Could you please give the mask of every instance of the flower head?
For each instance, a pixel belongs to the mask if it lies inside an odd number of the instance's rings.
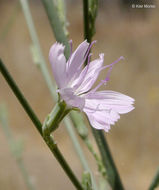
[[[95,61],[90,61],[90,50],[94,42],[90,44],[85,41],[78,46],[76,50],[72,53],[67,61],[64,55],[64,49],[65,47],[61,44],[56,42],[51,48],[49,54],[49,59],[52,66],[53,72],[54,77],[58,86],[58,91],[60,94],[62,99],[66,102],[69,107],[75,108],[79,108],[80,110],[85,112],[92,126],[97,129],[104,129],[107,133],[109,130],[111,125],[115,124],[116,121],[120,118],[120,114],[127,113],[134,109],[133,105],[134,99],[126,95],[122,94],[118,92],[108,90],[102,91],[97,91],[100,86],[107,83],[109,79],[111,70],[112,70],[114,64],[124,58],[121,57],[110,65],[103,66],[104,58],[104,54],[100,54],[98,59],[93,60]],[[108,67],[108,71],[105,79],[100,82],[93,90],[92,87],[96,81],[100,72]],[[82,68],[86,60],[88,60],[88,65]],[[71,51],[72,51],[72,41],[70,41]]]

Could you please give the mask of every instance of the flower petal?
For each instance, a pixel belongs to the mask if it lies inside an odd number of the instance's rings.
[[[94,109],[99,110],[111,110],[111,109],[115,111],[120,114],[128,113],[134,109],[133,105],[134,101],[134,99],[126,95],[122,94],[118,92],[110,91],[97,91],[99,92],[91,93],[87,93],[85,96],[86,100],[85,103],[85,107],[94,110]]]
[[[99,59],[97,59],[89,63],[83,70],[80,75],[78,80],[74,86],[74,87],[79,89],[76,90],[78,94],[79,94],[89,91],[97,79],[102,67],[104,59],[104,54],[100,54],[99,57]]]
[[[97,111],[93,113],[89,113],[91,112],[88,110],[87,111],[85,110],[86,115],[87,115],[92,126],[93,127],[100,130],[102,129],[106,131],[107,132],[109,131],[110,127],[110,125],[114,125],[116,121],[120,118],[119,114],[115,113],[117,112],[110,111],[112,112],[102,111]]]
[[[64,54],[64,49],[65,47],[61,44],[56,42],[55,45],[54,43],[50,49],[49,56],[50,64],[51,62],[54,77],[59,88],[61,88],[65,87],[67,83],[66,68],[66,60]]]
[[[87,115],[93,127],[99,129],[103,129],[106,131],[108,131],[110,129],[110,125],[114,125],[116,121],[120,118],[119,114],[122,114],[127,113],[133,110],[134,108],[132,104],[134,103],[134,99],[133,99],[130,97],[120,93],[112,91],[98,91],[100,92],[91,93],[87,93],[85,96],[85,105],[83,109],[83,110]]]
[[[69,79],[70,81],[75,75],[79,74],[81,67],[84,62],[85,55],[87,50],[89,46],[89,42],[88,44],[86,40],[80,44],[74,52],[69,59],[67,63],[67,71]]]
[[[71,88],[65,88],[58,90],[62,98],[67,104],[68,105],[72,107],[75,107],[80,109],[81,111],[84,107],[85,101],[85,99],[79,96],[74,95],[73,89]]]

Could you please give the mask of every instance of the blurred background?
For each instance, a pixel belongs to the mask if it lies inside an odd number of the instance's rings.
[[[159,66],[158,62],[159,58],[159,27],[158,22],[159,14],[157,2],[153,2],[156,8],[144,9],[132,8],[128,1],[99,1],[100,3],[96,26],[96,33],[94,37],[97,42],[92,50],[94,59],[102,52],[105,53],[105,64],[110,64],[120,56],[124,56],[125,60],[114,66],[108,85],[102,88],[121,92],[135,98],[135,110],[128,114],[121,116],[121,119],[111,129],[109,133],[105,134],[111,149],[112,153],[126,190],[142,190],[147,189],[159,165],[159,127],[158,122],[159,100]],[[32,59],[30,48],[32,44],[24,16],[18,1],[12,0],[0,0],[0,56],[6,65],[24,94],[41,120],[42,122],[45,117],[51,110],[54,104],[40,71],[37,68]],[[73,190],[74,188],[61,168],[50,152],[19,103],[9,88],[2,76],[0,74],[0,103],[6,102],[9,112],[10,127],[13,131],[15,138],[23,140],[25,147],[23,155],[24,161],[27,169],[35,186],[40,190],[46,189],[51,190],[66,189]],[[0,189],[10,190],[11,189],[22,190],[27,190],[18,167],[9,150],[8,143],[1,127],[0,129]],[[45,12],[40,0],[30,0],[29,3],[44,55],[47,61],[50,74],[52,74],[48,58],[49,47],[56,41],[54,37]],[[69,38],[73,40],[73,44],[74,50],[83,40],[83,24],[82,1],[78,0],[67,0],[66,2]],[[77,175],[80,179],[82,172],[82,167],[76,154],[66,131],[65,127],[61,124],[59,128],[55,133],[55,138],[61,150]],[[96,176],[98,176],[97,168],[94,160],[83,143],[80,141],[91,166]],[[90,131],[89,135],[97,151],[97,149],[93,138]],[[101,73],[99,81],[105,76],[105,73]]]

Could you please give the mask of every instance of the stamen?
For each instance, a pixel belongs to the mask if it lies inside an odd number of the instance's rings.
[[[121,57],[117,59],[117,60],[110,64],[102,67],[100,70],[101,71],[107,68],[112,66],[117,63],[121,60],[123,59],[124,61],[124,57],[122,55]]]
[[[98,88],[99,88],[105,83],[106,86],[106,81],[102,80],[101,81],[95,88],[90,91],[90,93],[92,93],[96,92]]]
[[[105,69],[106,68],[110,67],[107,74],[105,79],[103,80],[101,80],[101,81],[95,88],[90,91],[92,93],[96,92],[98,88],[100,88],[103,84],[106,85],[110,78],[110,76],[112,69],[114,65],[115,64],[121,60],[122,59],[124,59],[124,57],[122,56],[115,61],[109,65],[102,67],[101,70]]]
[[[104,81],[106,82],[109,81],[111,72],[113,67],[114,66],[111,66],[108,71],[107,75]]]

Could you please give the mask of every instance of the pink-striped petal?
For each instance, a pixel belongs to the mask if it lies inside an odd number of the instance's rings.
[[[98,111],[91,113],[90,110],[85,110],[86,115],[87,115],[92,126],[93,127],[97,129],[102,130],[102,129],[106,132],[108,132],[110,129],[110,125],[114,125],[116,121],[120,118],[119,114],[115,113],[117,112],[111,111],[112,112],[104,111]]]
[[[100,129],[105,129],[103,130],[107,131],[110,129],[110,125],[114,125],[116,121],[120,118],[119,114],[122,114],[127,113],[133,110],[134,109],[133,105],[134,101],[135,100],[130,97],[120,93],[112,91],[98,91],[100,92],[89,93],[85,95],[85,105],[83,109],[83,110],[86,114],[90,120],[91,125],[95,128]]]
[[[96,109],[101,110],[111,110],[111,109],[117,112],[118,113],[122,114],[127,113],[133,110],[134,109],[133,102],[134,104],[134,99],[126,95],[122,94],[118,92],[110,91],[96,91],[98,92],[91,93],[87,93],[85,96],[86,100],[85,103],[85,107],[94,110]]]
[[[84,61],[85,55],[88,49],[89,45],[89,43],[87,43],[86,39],[85,41],[81,43],[73,53],[69,59],[67,63],[67,73],[70,81],[73,77],[74,78],[75,75],[78,75],[81,69],[82,64],[84,64]]]
[[[68,106],[73,107],[79,108],[81,111],[84,107],[85,103],[85,99],[79,96],[75,95],[74,96],[74,92],[72,88],[62,88],[64,89],[60,89],[58,90],[62,98],[67,104]]]
[[[49,60],[51,64],[53,72],[54,77],[56,81],[58,87],[61,88],[65,87],[67,83],[66,68],[66,60],[64,54],[64,49],[65,47],[61,44],[56,42],[50,49],[49,56]]]
[[[97,79],[102,67],[104,59],[104,54],[100,54],[99,57],[99,59],[97,59],[89,63],[83,70],[80,75],[78,79],[78,81],[75,81],[74,88],[75,88],[77,93],[80,94],[84,93],[90,90],[95,82],[96,82]]]

